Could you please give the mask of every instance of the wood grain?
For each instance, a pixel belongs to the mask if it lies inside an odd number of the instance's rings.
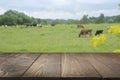
[[[64,78],[68,77],[73,78],[78,78],[81,80],[120,80],[120,54],[109,54],[111,53],[104,54],[100,53],[100,54],[91,53],[87,54],[83,53],[78,54],[70,53],[51,53],[35,54],[31,54],[27,53],[25,54],[19,53],[21,54],[0,54],[0,77],[60,77]]]
[[[8,59],[16,55],[17,54],[5,54],[1,53],[0,56],[0,65]]]
[[[60,77],[60,65],[61,67],[60,60],[60,54],[42,54],[36,61],[26,72],[23,77]]]
[[[96,71],[92,65],[90,64],[88,60],[84,59],[83,55],[81,54],[63,54],[62,57],[62,77],[86,77],[86,76],[90,78],[91,77],[101,78],[100,77],[100,76]]]
[[[41,54],[14,54],[14,56],[13,56],[10,58],[9,58],[0,65],[0,77],[20,77],[32,63],[38,56],[39,55]]]
[[[89,60],[93,65],[98,72],[99,72],[103,79],[104,80],[105,79],[106,80],[107,78],[120,78],[120,59],[119,55],[115,54],[97,54],[95,55],[91,54],[88,59],[89,59]],[[114,80],[116,79],[112,79]]]

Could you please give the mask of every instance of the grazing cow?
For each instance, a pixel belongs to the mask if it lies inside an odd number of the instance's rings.
[[[26,25],[26,29],[28,27],[40,27],[41,29],[42,25],[43,24],[32,24],[28,23],[24,25]]]
[[[3,27],[7,27],[9,25],[2,25]]]
[[[33,27],[31,26],[35,27],[38,25],[36,24],[32,24],[29,23],[25,24],[27,29],[27,27]]]
[[[42,28],[42,24],[37,24],[37,28],[38,27]]]
[[[103,30],[97,30],[95,34],[95,36],[99,35],[103,33]]]
[[[35,27],[38,25],[36,24],[30,24]]]
[[[111,27],[112,26],[107,26],[107,30],[109,30]]]
[[[51,24],[51,26],[55,26],[57,24]]]
[[[32,26],[32,25],[28,23],[24,24],[27,26],[25,28]]]
[[[7,26],[17,26],[17,24],[7,24]]]
[[[82,34],[84,36],[88,34],[90,37],[92,34],[92,29],[83,29],[85,30],[81,30],[80,34],[79,32],[79,36],[80,38]]]
[[[78,23],[77,28],[85,28],[83,25],[79,24]]]

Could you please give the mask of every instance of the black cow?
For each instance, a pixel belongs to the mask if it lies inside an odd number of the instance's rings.
[[[37,24],[33,24],[27,23],[25,24],[27,29],[27,27],[37,27]]]
[[[24,24],[27,26],[25,28],[33,26],[32,25],[28,23]]]
[[[17,24],[5,24],[7,25],[3,25],[6,26],[17,26]]]
[[[37,27],[37,24],[32,24],[32,26]]]
[[[99,35],[103,33],[103,30],[97,30],[95,34],[95,36]]]

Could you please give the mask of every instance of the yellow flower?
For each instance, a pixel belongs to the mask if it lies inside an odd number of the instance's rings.
[[[120,52],[120,49],[115,49],[117,50],[112,51],[117,53]]]
[[[96,47],[104,43],[106,39],[106,35],[102,34],[103,35],[93,37],[91,41],[90,42],[93,47]]]
[[[120,26],[112,26],[111,28],[106,31],[110,33],[116,34],[120,33]]]
[[[106,35],[103,35],[103,33],[100,37],[101,43],[104,43],[106,39]]]

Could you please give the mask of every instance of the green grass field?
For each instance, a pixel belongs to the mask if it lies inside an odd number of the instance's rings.
[[[120,24],[91,24],[85,25],[86,28],[90,28],[93,29],[93,33],[92,37],[88,37],[90,36],[83,38],[79,38],[78,35],[81,29],[76,27],[76,25],[72,24],[74,25],[68,24],[69,25],[60,24],[62,25],[57,25],[53,27],[49,25],[44,25],[44,27],[40,28],[35,27],[27,28],[20,28],[24,26],[12,27],[0,27],[0,52],[112,52],[116,49],[120,49],[120,34],[116,35],[115,34],[107,33],[106,31],[104,32],[107,36],[107,39],[104,44],[101,45],[95,48],[94,47],[90,45],[90,41],[94,35],[96,30],[99,29],[101,29],[106,30],[106,26],[113,25],[120,25]]]

